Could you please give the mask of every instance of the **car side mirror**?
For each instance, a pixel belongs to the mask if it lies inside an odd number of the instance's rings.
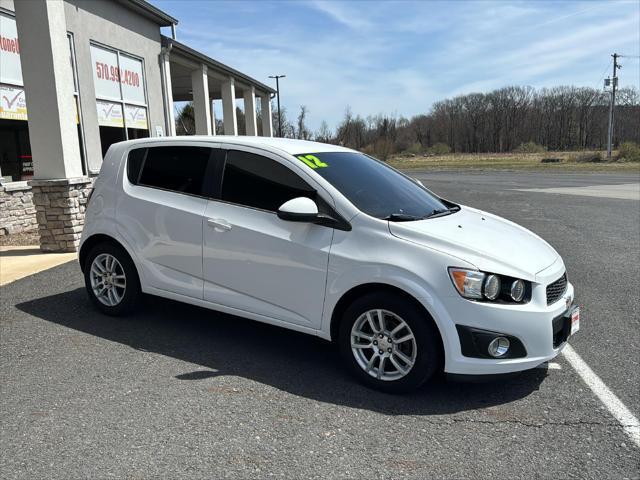
[[[279,218],[286,221],[299,222],[303,222],[314,223],[318,218],[318,207],[314,201],[305,197],[298,197],[285,202],[278,210],[277,214]]]

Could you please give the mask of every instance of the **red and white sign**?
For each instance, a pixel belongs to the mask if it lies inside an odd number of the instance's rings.
[[[0,83],[23,86],[23,81],[20,60],[20,50],[15,19],[7,14],[0,13]]]
[[[91,54],[96,97],[101,99],[140,103],[145,103],[145,98],[143,82],[142,61],[120,54],[120,65],[118,65],[118,56],[116,52],[93,45],[91,45]]]

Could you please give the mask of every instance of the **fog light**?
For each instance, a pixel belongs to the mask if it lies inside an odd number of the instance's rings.
[[[510,341],[505,337],[497,337],[490,342],[488,346],[488,352],[492,357],[499,358],[504,356],[508,352],[510,345]]]

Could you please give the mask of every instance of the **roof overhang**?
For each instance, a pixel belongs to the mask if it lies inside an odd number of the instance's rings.
[[[153,21],[161,27],[166,27],[178,24],[178,20],[171,16],[144,0],[117,0],[120,4]]]
[[[225,81],[230,77],[234,78],[236,89],[240,94],[246,88],[254,87],[257,96],[272,95],[276,93],[274,89],[239,71],[209,57],[167,36],[162,36],[162,45],[170,51],[169,58],[172,65],[171,70],[174,93],[174,100],[185,100],[191,95],[187,92],[186,98],[182,90],[186,90],[190,82],[190,77],[188,71],[195,69],[200,65],[206,65],[210,79],[211,94],[215,94],[217,89],[214,80]]]

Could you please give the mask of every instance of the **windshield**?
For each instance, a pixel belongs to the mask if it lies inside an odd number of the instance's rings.
[[[410,221],[453,212],[450,205],[446,205],[428,190],[381,162],[361,153],[355,152],[329,152],[297,155],[298,159],[314,170],[337,189],[361,211],[377,218],[395,221]]]

